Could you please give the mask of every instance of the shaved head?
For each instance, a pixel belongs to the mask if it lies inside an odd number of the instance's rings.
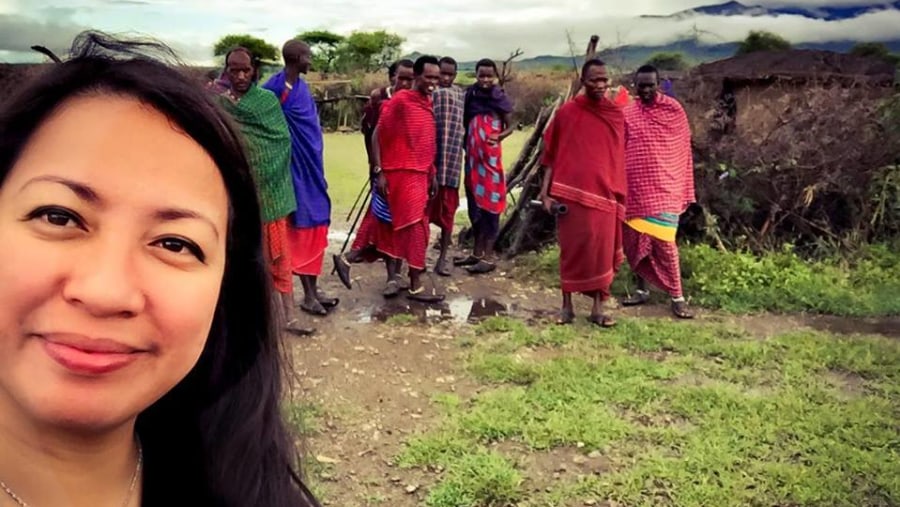
[[[286,68],[294,69],[300,73],[305,74],[310,70],[312,55],[311,50],[308,44],[300,40],[293,39],[286,42],[283,47],[282,52]]]

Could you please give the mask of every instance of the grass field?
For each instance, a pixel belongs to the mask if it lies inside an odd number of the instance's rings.
[[[441,425],[410,440],[398,459],[402,467],[430,469],[437,479],[425,502],[430,507],[608,505],[647,506],[891,506],[900,504],[900,452],[898,445],[900,343],[884,338],[849,338],[811,332],[792,332],[766,340],[725,324],[707,323],[691,325],[656,319],[627,320],[611,332],[579,327],[529,327],[518,321],[497,317],[478,326],[460,345],[468,350],[465,371],[484,386],[469,399],[449,392],[432,397],[445,414]]]
[[[329,186],[329,191],[333,204],[333,218],[339,223],[344,220],[366,179],[368,170],[366,154],[362,135],[357,133],[349,134],[331,133],[325,135],[325,166],[326,176]],[[511,167],[531,131],[521,131],[515,133],[503,143],[505,167]]]

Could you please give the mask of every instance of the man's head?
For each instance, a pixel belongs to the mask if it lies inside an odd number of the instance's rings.
[[[598,101],[603,98],[608,88],[609,80],[605,63],[599,59],[595,58],[587,60],[582,68],[581,81],[585,89],[585,93],[588,98],[594,101]]]
[[[440,59],[440,86],[443,88],[448,88],[452,86],[457,76],[458,68],[456,60],[451,57],[446,56]]]
[[[239,47],[230,51],[226,56],[226,71],[233,90],[237,95],[242,95],[249,90],[256,77],[256,63],[252,54],[247,48]]]
[[[488,89],[495,85],[496,82],[499,75],[496,64],[492,59],[482,59],[477,62],[476,67],[476,73],[477,85],[481,88]]]
[[[312,57],[311,50],[309,46],[304,42],[299,40],[290,40],[283,46],[282,53],[286,68],[295,69],[301,74],[305,74],[310,70]]]
[[[634,84],[639,98],[644,104],[649,105],[655,102],[657,94],[659,82],[659,74],[657,69],[650,65],[644,65],[638,69],[635,75]]]
[[[394,79],[392,83],[394,91],[409,89],[412,89],[415,81],[415,74],[414,70],[415,64],[411,60],[404,59],[395,63],[397,65]]]
[[[431,95],[437,88],[441,78],[440,63],[436,57],[427,55],[417,59],[414,65],[414,70],[416,82],[416,88],[421,94]]]

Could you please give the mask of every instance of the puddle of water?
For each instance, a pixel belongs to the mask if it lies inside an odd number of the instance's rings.
[[[395,316],[406,315],[412,316],[421,323],[452,320],[459,323],[475,323],[490,317],[508,315],[510,311],[516,311],[516,305],[510,307],[492,298],[480,298],[458,297],[451,298],[441,304],[431,305],[410,301],[405,298],[402,297],[386,301],[382,304],[366,307],[357,313],[357,322],[365,323],[378,322],[385,322]]]
[[[859,319],[829,316],[817,316],[804,319],[804,324],[818,330],[838,334],[876,334],[894,338],[900,338],[900,317],[891,317],[875,319]]]

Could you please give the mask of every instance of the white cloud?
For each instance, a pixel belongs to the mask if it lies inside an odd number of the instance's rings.
[[[602,47],[623,44],[662,44],[694,34],[711,43],[740,40],[753,28],[775,31],[796,43],[843,39],[884,40],[897,37],[896,26],[900,26],[900,11],[871,14],[850,21],[826,22],[795,16],[763,17],[694,17],[681,21],[639,18],[643,14],[664,15],[720,0],[631,0],[624,2],[604,2],[602,7],[592,0],[435,0],[418,3],[405,0],[290,0],[218,0],[74,0],[66,2],[47,0],[0,0],[0,15],[7,12],[0,30],[29,35],[28,44],[71,38],[81,25],[114,32],[135,31],[150,34],[173,45],[189,61],[208,63],[213,43],[224,34],[248,31],[277,45],[303,31],[323,28],[344,34],[354,30],[386,29],[406,36],[405,50],[449,54],[465,60],[485,56],[500,57],[519,47],[529,56],[569,53],[566,32],[570,30],[579,53],[591,33],[600,34]],[[792,4],[816,5],[861,4],[871,0],[791,0]],[[0,50],[21,49],[21,39],[0,35]],[[784,0],[744,0],[748,4],[776,5]]]

